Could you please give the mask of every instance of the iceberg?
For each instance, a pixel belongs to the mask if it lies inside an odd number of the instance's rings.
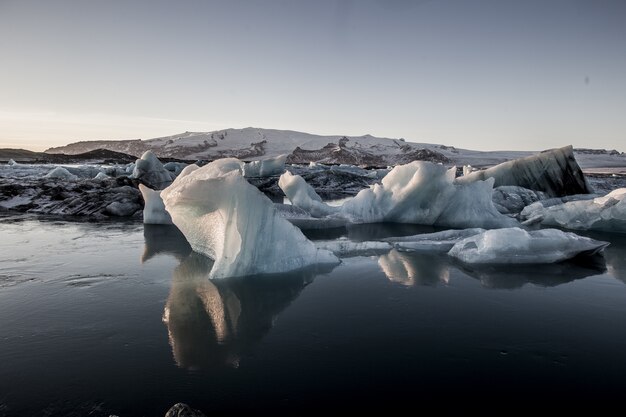
[[[500,186],[493,189],[492,200],[498,211],[504,214],[515,214],[519,213],[527,206],[538,201],[548,199],[545,193],[540,191],[536,191],[517,186]]]
[[[106,180],[110,178],[107,174],[103,172],[100,172],[92,179],[101,181],[102,180]]]
[[[245,163],[244,170],[244,177],[265,177],[279,175],[285,172],[285,162],[288,155],[284,154],[276,157],[272,158]]]
[[[591,193],[590,188],[575,158],[572,145],[564,147],[545,151],[538,154],[502,163],[493,167],[481,171],[469,172],[456,180],[457,183],[464,184],[493,177],[495,187],[507,185],[519,186],[533,190],[544,192],[551,197],[559,197],[565,195]]]
[[[136,162],[130,177],[138,180],[151,188],[160,190],[165,188],[170,185],[175,177],[170,171],[166,170],[157,157],[152,152],[148,150]]]
[[[45,178],[61,179],[69,181],[74,181],[78,180],[78,176],[75,175],[69,172],[66,168],[62,167],[57,167],[53,169],[50,172],[45,175]]]
[[[390,251],[392,247],[389,242],[375,241],[356,242],[346,239],[338,239],[336,240],[318,241],[314,242],[316,247],[333,252],[338,257],[347,257],[368,256],[384,254]]]
[[[533,264],[554,263],[573,258],[579,255],[593,255],[603,250],[609,243],[595,240],[555,229],[548,229],[533,231],[527,231],[520,228],[506,228],[487,231],[464,239],[455,244],[447,254],[465,263],[470,264]]]
[[[569,229],[580,230],[591,230],[621,233],[626,233],[626,188],[621,188],[611,192],[605,196],[587,200],[570,201],[565,203],[545,207],[539,202],[528,206],[521,212],[521,217],[525,219],[524,224],[532,224],[539,223],[546,226],[557,226]]]
[[[201,168],[185,168],[173,183],[160,193],[166,209],[170,213],[173,223],[179,228],[195,251],[206,255],[215,260],[209,278],[220,278],[284,272],[303,268],[310,265],[323,264],[338,264],[338,260],[331,252],[319,249],[303,235],[301,231],[280,215],[269,198],[247,182],[243,175],[242,162],[232,157],[215,161]]]
[[[139,183],[139,189],[144,200],[143,219],[143,224],[160,224],[169,225],[173,224],[171,217],[165,208],[165,206],[161,197],[161,191],[155,191]]]
[[[492,191],[493,179],[465,184],[454,184],[455,168],[447,169],[441,165],[423,161],[415,161],[409,164],[397,166],[382,179],[381,184],[375,184],[359,192],[355,197],[344,202],[342,206],[332,207],[325,203],[301,177],[287,172],[280,177],[279,184],[293,205],[302,208],[315,217],[334,215],[340,216],[354,223],[398,222],[463,228],[468,227],[481,227],[486,228],[518,226],[517,221],[498,212],[492,201]]]

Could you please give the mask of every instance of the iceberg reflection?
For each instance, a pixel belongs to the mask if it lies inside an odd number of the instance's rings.
[[[384,273],[390,281],[407,286],[422,285],[432,286],[441,283],[446,284],[450,281],[449,261],[446,256],[431,255],[413,252],[400,252],[394,249],[388,253],[379,257],[378,263]]]
[[[164,309],[163,320],[167,327],[174,358],[178,366],[188,369],[196,369],[222,365],[238,366],[240,356],[252,347],[266,335],[272,327],[276,316],[280,313],[296,299],[304,287],[312,281],[317,271],[307,270],[285,274],[211,280],[207,279],[214,262],[205,256],[192,252],[174,271],[171,290]]]

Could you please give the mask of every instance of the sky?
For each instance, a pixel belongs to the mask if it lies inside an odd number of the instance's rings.
[[[148,0],[56,1],[0,0],[0,146],[40,150],[80,140],[150,138],[183,132],[252,127],[296,130],[319,134],[356,135],[368,134],[482,150],[537,150],[566,145],[626,150],[626,0],[413,0],[330,0],[170,1]]]

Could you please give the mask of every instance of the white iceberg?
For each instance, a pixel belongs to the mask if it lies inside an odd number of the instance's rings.
[[[265,177],[282,174],[285,170],[285,162],[288,155],[284,154],[276,157],[272,158],[245,163],[244,170],[244,177]]]
[[[136,161],[131,177],[139,180],[154,189],[163,189],[170,185],[175,175],[166,170],[163,165],[155,155],[149,150],[143,154],[141,158]]]
[[[9,159],[7,163],[10,166],[14,166],[19,164],[14,160],[12,159]]]
[[[415,251],[434,252],[447,253],[455,244],[461,240],[484,232],[486,229],[478,228],[468,228],[470,229],[451,230],[447,230],[439,232],[400,237],[393,237],[384,239],[385,242],[390,242],[398,251]]]
[[[447,254],[465,263],[472,264],[531,264],[554,263],[569,259],[582,254],[591,255],[603,250],[609,243],[603,242],[554,229],[548,229],[533,231],[526,231],[520,228],[506,228],[502,229],[489,230],[462,240],[455,244]]]
[[[557,226],[569,229],[580,230],[591,230],[622,233],[626,233],[626,188],[621,188],[611,192],[603,197],[599,197],[589,200],[572,201],[552,206],[545,207],[539,202],[526,207],[521,214],[522,218],[526,219],[525,224],[533,224],[538,223],[548,226]]]
[[[173,224],[171,217],[165,208],[165,206],[161,197],[161,191],[155,191],[139,183],[139,189],[144,199],[143,220],[143,224],[164,224],[169,225]]]
[[[69,172],[66,168],[62,167],[57,167],[53,169],[50,172],[45,175],[45,178],[62,179],[70,181],[76,181],[79,177]]]
[[[493,179],[465,184],[454,184],[455,168],[447,169],[443,166],[423,161],[415,161],[409,164],[397,166],[383,178],[381,184],[375,184],[361,191],[353,198],[346,201],[339,207],[332,207],[324,203],[311,187],[300,177],[287,172],[280,177],[279,184],[293,205],[300,207],[317,217],[332,215],[338,215],[356,223],[394,222],[444,226],[461,228],[472,227],[492,228],[513,226],[519,224],[515,220],[499,213],[491,199]]]
[[[230,158],[215,161],[201,168],[186,168],[171,185],[161,193],[166,210],[170,213],[173,222],[185,236],[194,250],[216,260],[209,277],[218,278],[284,272],[316,264],[335,264],[339,261],[331,252],[317,248],[299,230],[280,215],[269,198],[247,182],[242,174],[242,162],[236,159]]]
[[[97,180],[106,180],[110,178],[107,174],[103,172],[100,172],[92,179]]]

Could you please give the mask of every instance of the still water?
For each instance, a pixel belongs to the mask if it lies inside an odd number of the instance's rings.
[[[469,269],[449,261],[445,256],[414,255],[393,251],[381,256],[347,258],[333,270],[309,270],[283,275],[209,281],[210,260],[192,253],[184,238],[173,228],[129,223],[77,223],[0,219],[0,415],[78,415],[160,416],[175,402],[185,402],[205,413],[247,411],[301,414],[316,411],[403,410],[435,405],[440,409],[501,400],[515,405],[538,399],[571,405],[580,401],[620,402],[626,382],[626,240],[623,236],[593,235],[612,242],[604,257],[583,265],[570,263],[549,266]],[[404,225],[373,225],[313,233],[311,239],[346,237],[356,240],[411,234],[423,229]]]

